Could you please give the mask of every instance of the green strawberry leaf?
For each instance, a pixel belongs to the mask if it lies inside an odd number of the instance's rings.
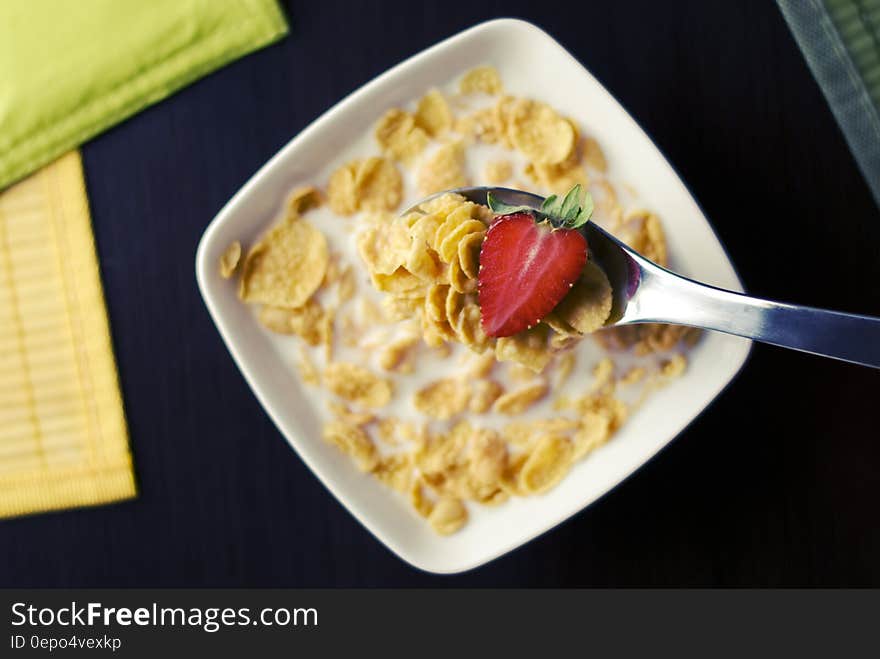
[[[581,206],[580,214],[578,219],[583,218],[584,223],[588,221],[591,217],[593,213],[594,209],[594,202],[592,196],[589,192],[586,192],[584,199]]]
[[[559,214],[560,218],[564,223],[575,219],[580,210],[581,185],[577,184],[568,191],[562,202]]]
[[[582,186],[578,183],[565,195],[558,215],[559,227],[567,229],[575,229],[579,228],[588,222],[594,210],[594,203],[591,195],[587,190],[583,194],[583,199],[581,199]]]
[[[497,199],[491,191],[487,193],[487,204],[492,211],[498,215],[507,215],[515,213],[530,213],[539,221],[547,218],[555,225],[563,229],[577,229],[584,225],[590,218],[594,209],[594,204],[591,194],[587,191],[583,191],[581,184],[575,184],[562,199],[555,194],[547,197],[542,204],[541,209],[537,210],[529,206],[515,206],[503,203]]]
[[[558,211],[557,195],[552,194],[546,198],[543,203],[541,209],[542,212],[549,215],[553,214],[554,211]]]

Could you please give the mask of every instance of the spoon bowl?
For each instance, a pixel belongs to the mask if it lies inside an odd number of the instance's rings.
[[[589,222],[581,228],[588,243],[589,255],[606,273],[613,289],[613,306],[605,327],[641,323],[662,323],[684,325],[736,335],[779,346],[880,369],[880,318],[832,311],[765,300],[721,289],[680,276],[645,258],[593,222]],[[533,193],[504,187],[465,187],[436,193],[422,200],[405,212],[417,212],[420,205],[443,194],[456,193],[475,203],[486,205],[489,193],[505,204],[539,209],[545,198]]]

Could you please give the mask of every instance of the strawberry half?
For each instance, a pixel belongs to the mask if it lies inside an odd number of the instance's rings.
[[[549,197],[540,210],[523,207],[512,207],[498,203],[490,193],[489,206],[498,215],[487,233],[481,249],[478,291],[482,326],[487,335],[493,337],[507,337],[532,327],[553,310],[568,292],[583,270],[588,257],[587,241],[578,229],[587,221],[592,211],[592,200],[587,192],[584,202],[580,202],[580,188],[578,184],[561,200],[554,196]]]

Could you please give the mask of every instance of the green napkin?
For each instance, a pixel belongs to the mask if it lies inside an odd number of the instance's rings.
[[[285,18],[274,0],[1,0],[0,5],[0,190],[98,133],[222,65],[283,36],[287,30]]]
[[[777,0],[784,16],[812,72],[823,92],[876,201],[880,206],[880,0]]]

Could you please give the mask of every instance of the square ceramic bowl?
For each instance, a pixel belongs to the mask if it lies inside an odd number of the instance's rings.
[[[275,340],[256,323],[252,311],[237,300],[235,283],[219,278],[217,262],[230,241],[254,239],[271,222],[291,188],[309,182],[325,180],[330,170],[351,156],[350,144],[364,141],[376,119],[389,107],[407,104],[432,87],[442,87],[468,69],[486,63],[496,66],[509,92],[542,99],[576,120],[598,137],[618,179],[635,184],[641,201],[664,219],[673,268],[686,275],[730,290],[743,290],[733,267],[701,210],[671,166],[638,125],[590,73],[545,32],[526,22],[502,19],[480,24],[432,47],[389,70],[337,104],[297,136],[253,176],[212,221],[199,244],[196,276],[207,306],[229,350],[254,393],[289,443],[330,492],[371,532],[402,559],[426,571],[451,574],[479,566],[531,540],[580,511],[628,477],[680,433],[732,380],[748,356],[750,341],[710,333],[691,351],[687,373],[655,394],[637,410],[612,440],[578,464],[561,484],[543,496],[512,500],[500,507],[479,511],[461,531],[449,537],[436,536],[398,495],[356,471],[350,461],[320,438],[320,419]]]

